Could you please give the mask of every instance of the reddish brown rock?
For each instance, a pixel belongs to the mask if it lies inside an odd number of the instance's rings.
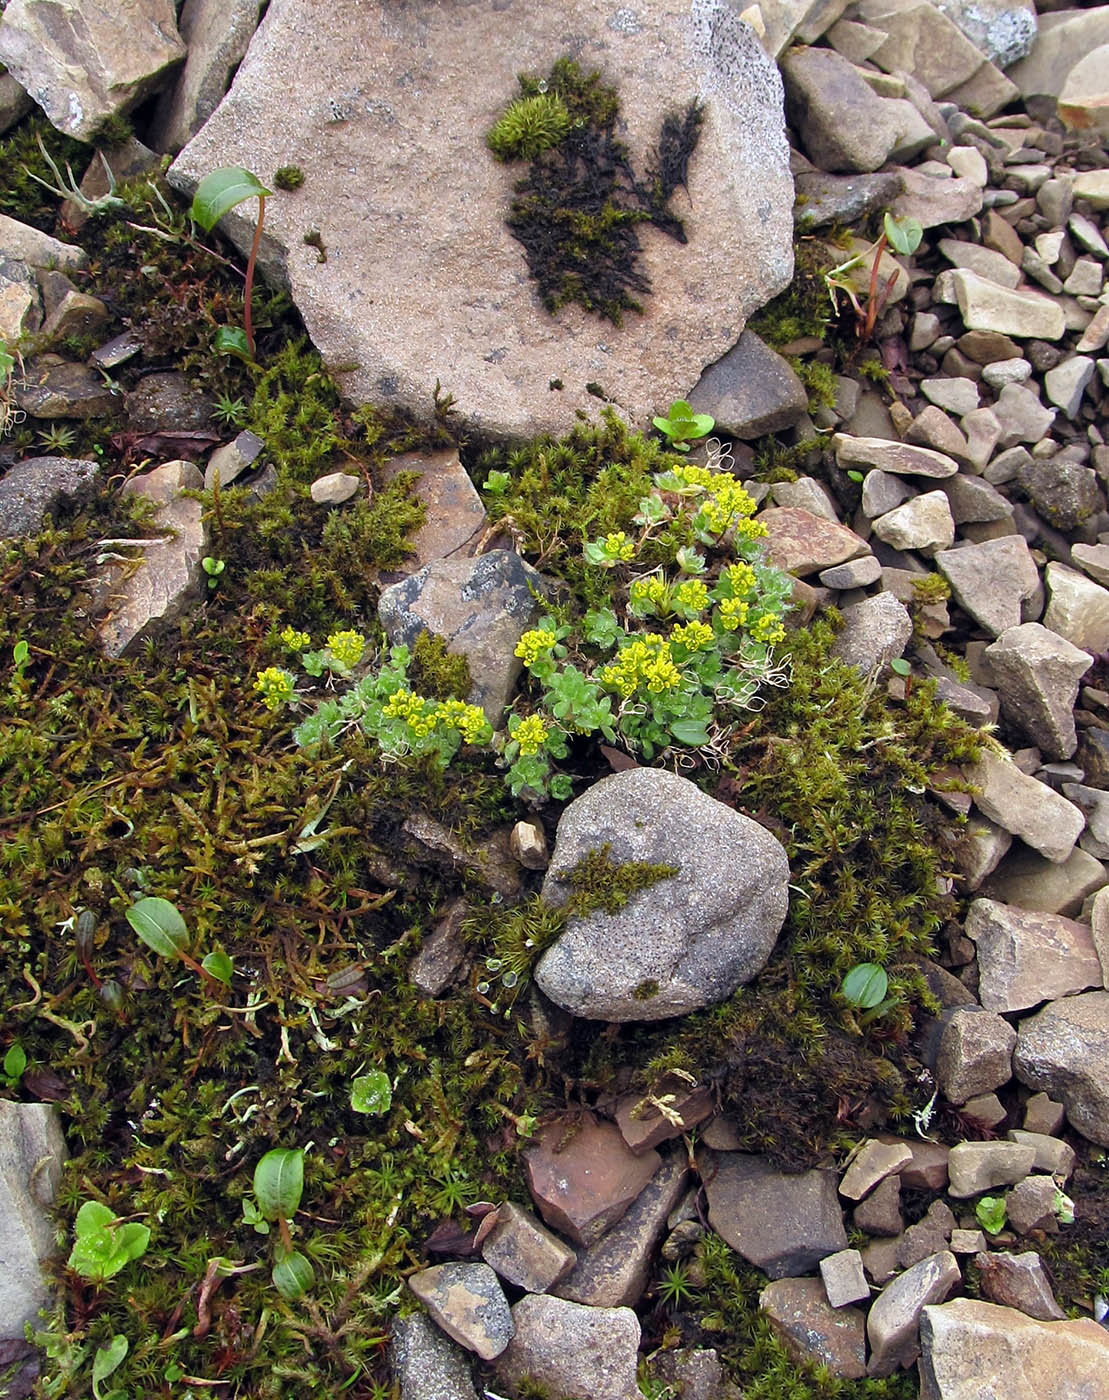
[[[796,507],[774,507],[761,512],[756,519],[767,528],[767,550],[770,563],[787,572],[803,575],[812,574],[870,552],[869,547],[860,537],[846,527]]]
[[[833,1377],[844,1379],[859,1379],[866,1375],[865,1352],[865,1315],[861,1309],[849,1306],[834,1308],[828,1302],[823,1284],[819,1278],[783,1278],[768,1285],[760,1294],[759,1305],[768,1318],[771,1328],[791,1357],[798,1361],[825,1366]]]
[[[382,479],[387,484],[403,473],[417,473],[418,477],[413,486],[414,495],[425,505],[426,514],[423,524],[407,538],[406,544],[413,554],[399,574],[409,574],[436,560],[454,556],[472,556],[486,523],[486,513],[480,497],[455,450],[427,453],[409,453],[393,458],[383,470]]]
[[[676,1081],[672,1084],[663,1084],[653,1100],[637,1093],[625,1095],[615,1105],[615,1120],[625,1141],[634,1153],[638,1154],[680,1135],[705,1119],[713,1109],[713,1095],[710,1089],[703,1087],[690,1089]],[[666,1113],[658,1106],[660,1102],[666,1107]]]
[[[577,1122],[560,1119],[548,1126],[525,1156],[529,1190],[545,1221],[580,1245],[592,1245],[621,1218],[658,1171],[662,1160],[653,1149],[637,1156],[631,1152],[615,1125],[586,1114]]]

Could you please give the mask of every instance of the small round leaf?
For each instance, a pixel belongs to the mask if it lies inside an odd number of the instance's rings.
[[[169,958],[177,957],[188,944],[188,930],[180,911],[170,901],[157,897],[143,897],[126,911],[126,918],[141,940],[157,954]]]
[[[392,1090],[388,1075],[378,1069],[367,1074],[356,1078],[352,1083],[350,1100],[352,1109],[357,1112],[379,1116],[387,1112],[391,1106]]]
[[[251,172],[241,167],[223,167],[209,173],[200,183],[195,193],[191,209],[191,217],[206,231],[210,231],[222,216],[240,203],[253,197],[263,197],[273,194]]]
[[[885,998],[888,987],[888,977],[884,969],[874,963],[863,963],[855,966],[844,977],[841,990],[844,997],[851,1005],[867,1009],[877,1006]]]
[[[288,1301],[294,1301],[301,1297],[314,1283],[314,1270],[309,1260],[297,1250],[281,1254],[276,1260],[271,1275],[273,1283],[281,1295]]]

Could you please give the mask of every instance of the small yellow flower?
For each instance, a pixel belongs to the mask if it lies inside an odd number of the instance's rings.
[[[515,656],[521,658],[526,666],[530,667],[542,656],[549,654],[557,640],[554,633],[545,629],[532,629],[522,635],[514,651]]]
[[[521,757],[536,755],[545,743],[549,727],[540,715],[530,715],[521,720],[512,737],[518,744]]]
[[[311,639],[309,634],[296,630],[291,625],[285,627],[280,636],[281,642],[291,651],[302,651],[310,647]]]
[[[784,639],[785,635],[785,630],[778,617],[772,613],[766,613],[757,619],[751,630],[751,637],[757,642],[773,645]]]
[[[333,661],[342,669],[350,669],[360,661],[364,653],[366,638],[360,633],[354,630],[334,631],[327,639],[326,647]]]
[[[712,644],[714,634],[711,627],[702,622],[694,620],[683,626],[677,626],[672,629],[670,636],[670,643],[683,646],[690,652],[697,652],[703,650]]]
[[[674,599],[677,606],[687,615],[699,616],[708,605],[708,588],[701,580],[688,580],[679,584],[674,591]]]
[[[611,556],[625,562],[630,561],[634,555],[634,543],[629,539],[624,531],[609,532],[605,539],[604,544],[606,552]]]
[[[634,580],[629,591],[629,600],[632,607],[641,611],[649,610],[663,612],[669,611],[671,603],[669,587],[659,575],[651,575]]]
[[[285,669],[271,666],[257,673],[253,689],[261,693],[265,706],[271,710],[275,711],[292,700],[294,692],[295,676]]]
[[[440,718],[447,726],[456,729],[466,744],[475,744],[482,741],[489,732],[489,726],[483,711],[480,707],[455,699],[451,699],[442,703],[439,707]]]
[[[756,587],[756,576],[753,568],[748,564],[742,561],[728,566],[726,572],[727,583],[734,597],[743,597]]]
[[[719,604],[719,615],[721,625],[725,631],[734,631],[745,624],[749,609],[749,604],[743,600],[735,598],[726,598]]]

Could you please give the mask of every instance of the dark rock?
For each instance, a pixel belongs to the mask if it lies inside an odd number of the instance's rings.
[[[866,1375],[865,1354],[865,1315],[861,1309],[853,1307],[834,1308],[829,1304],[822,1282],[817,1278],[789,1277],[770,1284],[760,1292],[759,1306],[770,1322],[771,1329],[795,1362],[825,1367],[832,1377],[848,1380],[859,1379]]]
[[[753,332],[745,330],[735,347],[705,370],[688,396],[693,411],[712,415],[719,429],[741,439],[753,439],[788,428],[799,421],[808,410],[808,397],[804,385],[787,361],[771,349]]]
[[[166,371],[148,374],[126,395],[125,408],[130,427],[139,432],[174,431],[194,431],[207,427],[211,421],[213,402],[209,395],[193,386],[185,374],[175,371]]]
[[[13,467],[0,479],[0,538],[11,538],[33,534],[41,528],[46,516],[63,499],[71,499],[92,483],[99,465],[94,461],[53,457],[27,458]]]
[[[61,361],[58,356],[46,354],[37,357],[26,365],[24,377],[13,381],[13,392],[16,405],[31,417],[42,419],[85,419],[105,416],[115,411],[121,400],[89,366]]]

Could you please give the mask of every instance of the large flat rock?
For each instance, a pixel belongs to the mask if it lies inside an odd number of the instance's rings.
[[[298,164],[308,177],[298,191],[268,200],[261,261],[267,276],[286,282],[315,343],[353,400],[393,403],[429,418],[436,378],[456,397],[461,418],[487,431],[510,436],[566,429],[577,410],[598,408],[585,386],[596,383],[640,426],[694,386],[703,369],[736,344],[748,316],[787,284],[792,274],[792,189],[778,72],[736,10],[722,0],[643,0],[632,10],[578,0],[538,7],[523,0],[446,0],[431,6],[379,0],[272,0],[229,94],[171,168],[170,181],[188,193],[215,167],[243,164],[268,182],[279,165]],[[527,167],[499,164],[485,147],[484,134],[518,91],[517,73],[543,75],[567,52],[618,89],[625,138],[637,172],[645,171],[664,116],[699,97],[706,113],[687,183],[672,200],[690,241],[682,247],[654,227],[641,226],[642,266],[653,284],[642,315],[627,313],[620,329],[571,305],[552,316],[543,309],[520,247],[504,224],[514,186]],[[242,249],[250,245],[256,210],[245,204],[223,224]],[[320,232],[327,262],[302,240],[312,228]]]

